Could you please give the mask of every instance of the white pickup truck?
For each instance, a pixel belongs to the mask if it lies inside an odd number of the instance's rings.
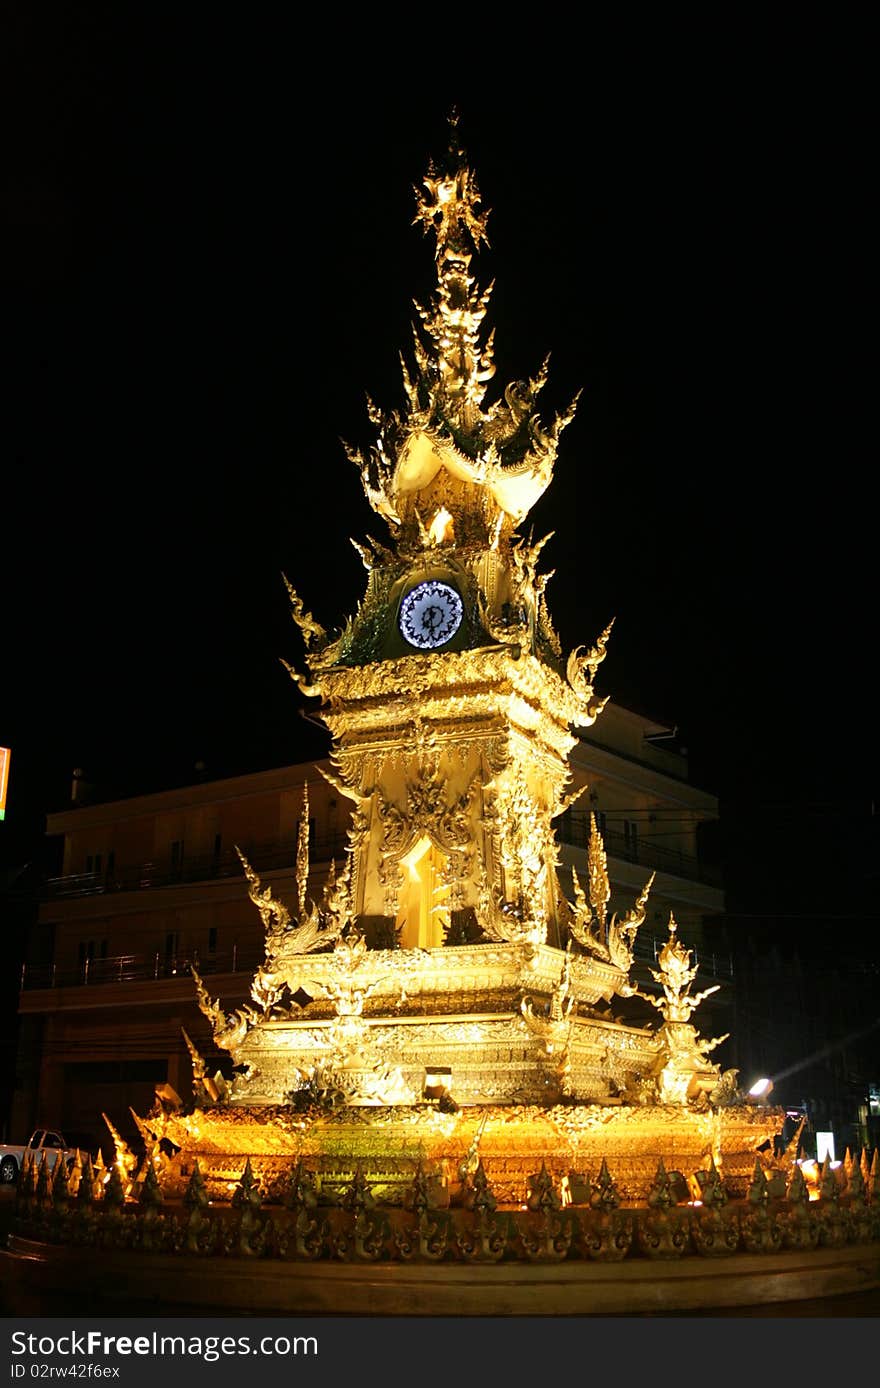
[[[53,1168],[59,1154],[66,1159],[74,1157],[74,1151],[68,1147],[63,1135],[58,1131],[39,1129],[33,1132],[27,1144],[23,1146],[17,1145],[0,1144],[0,1184],[11,1184],[17,1180],[26,1154],[33,1154],[39,1164],[44,1151],[47,1155],[49,1169]]]

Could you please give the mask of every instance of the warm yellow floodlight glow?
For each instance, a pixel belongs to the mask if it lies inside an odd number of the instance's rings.
[[[5,812],[11,751],[7,748],[0,748],[0,821],[5,817]]]
[[[440,507],[436,513],[429,527],[429,537],[433,545],[441,545],[453,538],[453,517],[445,507]]]

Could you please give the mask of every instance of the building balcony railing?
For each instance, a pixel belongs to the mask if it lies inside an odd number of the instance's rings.
[[[263,951],[253,943],[243,947],[235,946],[225,954],[213,953],[201,956],[196,952],[189,956],[173,955],[158,951],[151,954],[129,954],[110,957],[88,959],[74,967],[62,967],[55,964],[23,964],[21,974],[21,991],[54,988],[87,987],[154,980],[179,978],[191,980],[191,970],[194,965],[202,977],[219,974],[244,974],[251,977],[263,958]]]
[[[234,877],[244,880],[242,865],[237,853],[229,852],[221,855],[184,857],[178,865],[161,864],[150,861],[97,873],[71,874],[49,878],[44,889],[45,899],[96,895],[109,892],[138,891]],[[297,843],[293,838],[243,846],[246,856],[254,871],[265,872],[287,869],[294,870]],[[310,846],[311,864],[325,864],[334,858],[341,859],[347,847],[347,834],[341,833],[331,836],[313,837]]]
[[[69,874],[48,879],[44,891],[45,899],[88,896],[121,891],[139,891],[233,877],[243,878],[242,864],[234,851],[219,855],[186,857],[176,866],[149,861],[98,873]],[[722,879],[717,869],[688,853],[659,844],[645,837],[634,839],[610,827],[602,834],[608,855],[689,880],[720,887]],[[296,842],[291,838],[245,846],[246,856],[256,872],[267,872],[295,868]],[[558,821],[558,838],[565,845],[585,848],[589,832],[587,814],[569,812]],[[312,864],[326,864],[332,859],[340,860],[347,849],[347,834],[342,832],[329,836],[313,837],[310,847]]]
[[[152,980],[190,979],[193,964],[201,976],[240,973],[251,977],[263,959],[263,949],[252,943],[224,954],[214,953],[201,956],[196,952],[187,957],[156,952],[152,954],[131,954],[87,960],[75,967],[62,968],[54,964],[23,964],[21,976],[21,991],[58,988],[94,987]],[[733,978],[733,962],[729,955],[694,951],[693,962],[700,965],[701,976],[710,976],[716,979]],[[653,966],[666,939],[639,935],[635,943],[635,960]]]
[[[721,872],[717,867],[681,850],[657,843],[646,836],[629,836],[611,827],[605,827],[602,837],[608,855],[682,878],[718,887],[722,885]],[[568,812],[557,821],[559,841],[565,844],[585,849],[589,838],[589,817],[586,813]]]

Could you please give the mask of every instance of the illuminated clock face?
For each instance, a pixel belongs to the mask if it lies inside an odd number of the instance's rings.
[[[405,640],[411,645],[420,649],[433,649],[444,645],[455,635],[461,623],[463,612],[463,605],[459,594],[449,585],[436,581],[426,581],[413,588],[402,601],[399,618],[400,630]]]

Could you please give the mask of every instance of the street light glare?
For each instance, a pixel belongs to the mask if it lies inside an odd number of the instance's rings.
[[[773,1082],[768,1078],[764,1077],[757,1080],[748,1091],[749,1096],[756,1098],[763,1098],[770,1094],[773,1087]]]

